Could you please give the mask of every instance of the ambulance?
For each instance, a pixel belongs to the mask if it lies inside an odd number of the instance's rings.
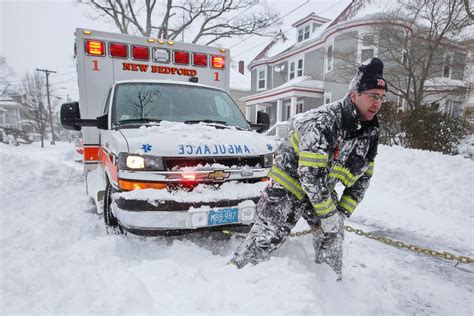
[[[76,29],[75,44],[79,90],[79,102],[66,103],[61,106],[61,124],[67,129],[80,130],[83,137],[83,157],[86,192],[96,202],[98,213],[102,213],[108,230],[144,235],[155,235],[204,230],[248,228],[254,221],[256,204],[267,181],[276,145],[273,140],[254,131],[257,127],[248,122],[228,93],[229,87],[229,50],[214,47],[83,29]]]

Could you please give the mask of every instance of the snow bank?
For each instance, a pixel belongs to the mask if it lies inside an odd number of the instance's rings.
[[[107,235],[101,215],[96,214],[94,206],[85,195],[81,164],[73,162],[73,145],[61,143],[41,149],[37,144],[16,147],[0,144],[0,274],[0,315],[21,314],[198,314],[213,315],[228,314],[277,315],[300,314],[426,314],[455,315],[472,314],[473,274],[464,270],[464,265],[454,268],[452,263],[401,250],[352,234],[346,234],[344,276],[343,282],[336,282],[336,277],[327,267],[314,264],[310,236],[291,238],[266,262],[239,270],[225,264],[241,240],[216,234],[192,234],[187,236],[147,238],[130,236]],[[376,162],[374,179],[365,199],[347,224],[437,248],[472,254],[473,182],[473,161],[457,156],[382,146]],[[301,221],[296,229],[304,229],[306,224]]]

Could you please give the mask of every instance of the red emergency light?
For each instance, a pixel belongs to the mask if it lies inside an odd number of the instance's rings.
[[[192,173],[186,173],[182,175],[182,180],[186,182],[189,181],[195,181],[196,179],[196,175]]]
[[[110,43],[109,46],[109,52],[112,57],[123,58],[127,58],[127,46],[126,44],[114,43]]]
[[[184,51],[174,51],[174,63],[179,64],[185,64],[185,65],[189,64],[189,53]]]
[[[220,69],[224,69],[225,65],[225,58],[222,56],[211,56],[211,67],[214,68]]]
[[[148,47],[144,46],[132,46],[132,58],[138,60],[144,60],[148,61],[149,59],[149,51]]]
[[[89,55],[100,56],[104,56],[105,54],[105,47],[104,42],[100,41],[88,40],[86,42],[86,53]]]
[[[198,53],[194,53],[193,56],[193,65],[196,66],[201,66],[206,67],[207,65],[207,55],[205,54]]]

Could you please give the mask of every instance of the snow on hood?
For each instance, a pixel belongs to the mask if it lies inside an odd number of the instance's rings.
[[[256,132],[239,130],[233,127],[229,128],[219,129],[213,126],[202,123],[198,124],[190,124],[162,121],[159,125],[151,126],[142,126],[137,129],[123,129],[121,130],[129,145],[129,153],[144,153],[152,155],[180,157],[178,156],[246,156],[261,155],[271,153],[276,150],[276,143],[272,140]]]

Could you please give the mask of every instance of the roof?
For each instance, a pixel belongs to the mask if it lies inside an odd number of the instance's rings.
[[[262,103],[267,102],[273,102],[279,99],[284,98],[288,98],[294,96],[302,96],[319,98],[323,98],[324,88],[324,82],[318,80],[314,80],[309,76],[303,76],[292,79],[284,84],[269,90],[262,91],[262,92],[241,98],[241,100],[246,102],[247,105]]]
[[[5,106],[18,106],[19,104],[19,103],[11,99],[0,99],[0,105]]]
[[[313,12],[310,14],[294,23],[293,26],[297,26],[313,19],[323,19],[328,22],[321,25],[311,35],[310,39],[299,43],[297,41],[294,29],[284,33],[284,35],[290,40],[285,42],[280,39],[276,42],[274,38],[249,64],[249,68],[257,61],[269,60],[292,49],[302,47],[322,40],[326,34],[330,30],[337,28],[338,25],[360,20],[369,19],[376,16],[391,7],[397,5],[397,2],[393,0],[353,0],[333,21],[318,16]]]
[[[309,21],[319,22],[318,23],[318,24],[322,24],[332,21],[328,19],[317,15],[313,12],[301,19],[292,24],[292,27],[297,27]]]
[[[249,91],[251,90],[251,73],[247,71],[245,74],[241,74],[238,70],[231,66],[230,71],[230,89]]]
[[[467,85],[462,80],[458,80],[447,78],[440,77],[436,77],[436,78],[429,79],[424,82],[424,86],[428,88],[431,87],[438,88],[452,89],[461,87],[465,87]]]
[[[288,39],[287,35],[286,35],[281,30],[278,34],[274,36],[270,42],[254,59],[254,60],[258,60],[265,59],[271,57],[276,53],[283,51],[287,49],[293,45],[293,42]]]

